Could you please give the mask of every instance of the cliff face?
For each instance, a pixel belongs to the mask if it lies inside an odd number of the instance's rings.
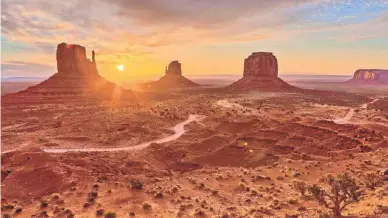
[[[165,74],[168,75],[182,75],[181,63],[178,62],[178,61],[174,61],[172,62],[168,65],[168,69],[167,67],[166,70]]]
[[[62,43],[57,46],[56,56],[58,72],[53,75],[46,80],[34,86],[28,87],[26,90],[16,93],[20,96],[28,96],[28,98],[33,98],[30,96],[37,96],[39,99],[44,100],[49,98],[58,99],[63,98],[65,95],[71,98],[74,96],[78,96],[98,98],[116,98],[113,93],[120,93],[120,98],[133,97],[133,92],[130,90],[124,90],[118,87],[113,83],[108,81],[99,75],[96,64],[94,51],[92,51],[92,61],[88,60],[86,56],[86,50],[84,46]]]
[[[375,84],[377,83],[386,84],[388,84],[388,70],[372,69],[359,69],[354,73],[354,77],[348,82],[355,83]]]
[[[243,75],[244,77],[248,76],[259,77],[277,77],[278,75],[278,63],[276,58],[272,53],[266,52],[255,52],[247,58],[245,59],[244,64],[244,71]]]
[[[76,73],[86,75],[94,75],[98,74],[95,59],[95,54],[92,50],[93,62],[87,59],[86,55],[86,51],[85,47],[78,45],[62,43],[57,46],[56,56],[58,73],[64,74],[65,73]]]
[[[274,91],[288,89],[293,87],[279,78],[278,77],[278,64],[277,59],[272,53],[268,52],[256,52],[245,59],[244,63],[244,67],[243,78],[232,84],[226,87],[227,89],[243,91],[256,90],[270,91]]]

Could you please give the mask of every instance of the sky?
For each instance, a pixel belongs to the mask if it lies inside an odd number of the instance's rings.
[[[388,69],[388,0],[162,0],[1,0],[1,68],[3,77],[24,76],[48,77],[56,72],[55,52],[57,44],[63,42],[85,46],[90,59],[91,51],[95,51],[99,72],[108,79],[116,81],[129,81],[137,79],[162,76],[166,65],[173,60],[181,61],[184,75],[206,75],[229,74],[242,75],[244,59],[254,52],[265,51],[274,53],[278,60],[280,74],[302,73],[306,74],[351,75],[356,69],[363,68]],[[123,64],[126,69],[121,72],[117,70],[118,64]]]

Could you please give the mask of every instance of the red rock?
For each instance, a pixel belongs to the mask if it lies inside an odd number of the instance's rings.
[[[266,52],[256,52],[245,59],[244,64],[244,69],[243,78],[232,84],[226,87],[227,89],[245,91],[253,90],[274,91],[294,88],[294,87],[285,82],[278,77],[278,64],[277,59],[272,53]]]
[[[196,87],[200,85],[198,84],[197,84],[188,79],[182,75],[182,70],[181,65],[182,64],[177,61],[173,61],[167,66],[165,71],[165,75],[158,80],[158,81],[142,84],[139,85],[141,89],[153,89],[160,90],[177,89],[181,89],[191,87]]]
[[[167,69],[166,70],[166,75],[169,74],[178,75],[182,75],[181,65],[182,64],[177,61],[174,61],[169,64]]]
[[[120,98],[127,97],[132,98],[134,93],[130,90],[126,90],[122,89],[113,83],[100,76],[97,68],[97,64],[95,60],[95,52],[92,50],[92,61],[88,60],[86,56],[86,50],[83,46],[72,44],[61,43],[57,47],[56,55],[58,72],[44,81],[34,86],[28,87],[27,89],[15,94],[11,94],[13,98],[21,97],[30,99],[34,96],[41,101],[51,99],[56,100],[67,96],[67,100],[72,100],[71,98],[75,96],[98,98]]]
[[[351,83],[368,84],[388,84],[388,70],[374,69],[359,69],[354,74],[354,76],[351,80],[347,81]]]
[[[244,64],[244,71],[243,75],[244,77],[248,76],[261,77],[277,77],[278,75],[278,65],[276,57],[271,53],[267,52],[255,52],[247,58],[245,59]]]

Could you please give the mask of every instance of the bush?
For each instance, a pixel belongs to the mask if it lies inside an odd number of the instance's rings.
[[[373,173],[369,173],[371,174],[367,174],[365,178],[365,182],[364,180],[366,187],[368,187],[370,189],[374,190],[375,188],[380,186],[381,184],[382,186],[383,181],[381,177],[380,176]]]
[[[340,174],[335,177],[331,175],[329,175],[325,178],[325,182],[329,185],[328,189],[315,184],[308,187],[308,190],[312,196],[319,204],[324,206],[329,209],[331,209],[335,218],[341,217],[341,213],[344,208],[350,204],[358,201],[361,194],[359,188],[356,184],[355,180],[351,178],[351,176],[346,173]]]
[[[130,180],[129,182],[129,186],[130,185],[132,189],[136,189],[141,190],[143,188],[143,184],[138,180]]]
[[[112,212],[107,212],[104,214],[104,218],[116,218],[116,213]]]
[[[44,200],[43,199],[40,203],[41,208],[46,208],[48,206],[48,202]]]
[[[103,216],[105,211],[103,210],[105,209],[98,209],[96,212],[96,216]]]
[[[292,184],[292,188],[301,194],[301,197],[305,197],[305,195],[307,188],[307,184],[305,182],[299,181],[294,181]]]
[[[17,209],[16,207],[15,213],[17,213],[17,214],[22,212],[23,208],[22,207],[18,207]]]
[[[94,191],[92,192],[90,192],[88,196],[91,197],[96,198],[98,195],[98,193]]]

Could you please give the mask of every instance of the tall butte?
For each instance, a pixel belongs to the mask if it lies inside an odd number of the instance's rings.
[[[176,60],[174,61],[173,61],[166,67],[165,71],[165,75],[162,77],[157,81],[144,84],[142,87],[148,89],[166,90],[169,89],[182,89],[192,87],[196,87],[200,85],[198,84],[193,82],[182,75],[182,67],[180,62]]]
[[[232,84],[226,87],[227,88],[233,90],[249,91],[250,90],[275,91],[294,88],[292,86],[282,80],[278,76],[278,62],[276,57],[272,53],[268,52],[256,52],[245,59],[244,63],[244,67],[243,78]]]
[[[12,97],[19,97],[28,96],[29,99],[35,97],[40,100],[55,99],[64,99],[71,100],[75,97],[85,97],[108,98],[117,98],[118,93],[120,98],[125,97],[132,97],[133,93],[129,90],[124,90],[100,76],[97,68],[97,64],[95,58],[95,52],[92,50],[92,62],[88,58],[87,60],[85,47],[74,44],[61,43],[57,47],[56,54],[57,68],[57,72],[46,80],[34,86],[28,87],[27,89],[15,94],[12,94]]]

